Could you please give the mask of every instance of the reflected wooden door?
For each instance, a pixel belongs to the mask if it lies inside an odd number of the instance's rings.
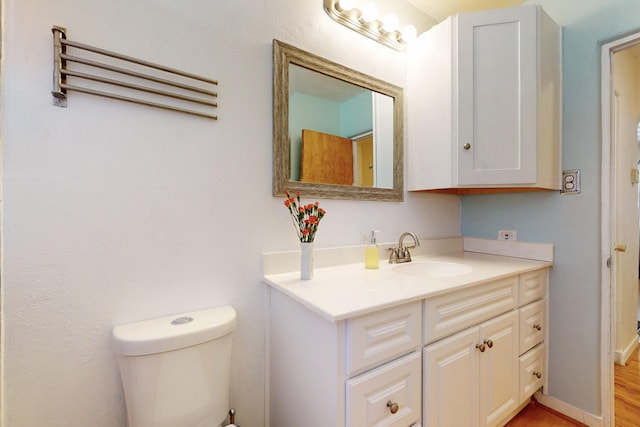
[[[310,182],[330,184],[352,185],[354,180],[353,167],[353,153],[352,142],[349,138],[345,138],[338,136],[305,129],[302,132],[301,172],[300,177],[301,182]]]
[[[373,187],[374,183],[373,149],[373,136],[369,136],[365,138],[357,141],[357,168],[358,180],[357,182],[359,186],[368,187]]]

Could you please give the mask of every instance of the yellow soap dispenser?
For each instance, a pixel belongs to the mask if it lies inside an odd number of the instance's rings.
[[[379,269],[379,251],[378,247],[376,243],[376,235],[377,231],[371,231],[370,240],[368,244],[365,249],[365,268],[370,269]]]

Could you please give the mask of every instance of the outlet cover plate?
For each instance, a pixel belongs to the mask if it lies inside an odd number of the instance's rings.
[[[498,240],[511,241],[517,241],[517,231],[513,230],[498,230]]]
[[[567,170],[563,171],[562,184],[561,194],[578,194],[581,192],[580,185],[580,170]]]

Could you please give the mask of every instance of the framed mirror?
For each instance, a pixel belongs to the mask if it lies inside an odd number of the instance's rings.
[[[364,74],[274,39],[273,44],[274,78],[273,85],[273,196],[282,196],[286,190],[320,198],[389,201],[403,201],[403,92],[402,88]]]

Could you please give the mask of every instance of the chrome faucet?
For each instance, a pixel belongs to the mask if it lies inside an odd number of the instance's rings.
[[[415,233],[411,232],[404,232],[399,239],[399,243],[397,248],[388,248],[387,250],[391,251],[389,259],[389,263],[393,264],[400,263],[411,262],[411,255],[409,249],[413,249],[418,246],[420,246],[419,240]],[[413,246],[403,246],[403,242],[406,236],[411,236],[413,240]]]

